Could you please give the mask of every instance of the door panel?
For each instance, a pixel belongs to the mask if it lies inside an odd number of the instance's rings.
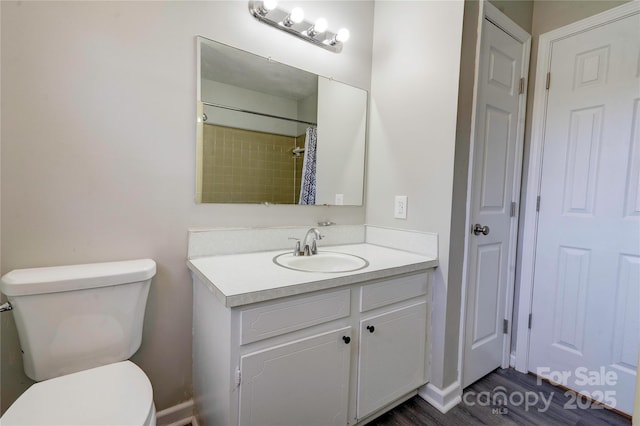
[[[565,166],[566,174],[563,206],[565,214],[592,214],[595,200],[595,186],[597,179],[597,165],[599,161],[602,129],[603,106],[570,111],[568,153]]]
[[[616,288],[617,297],[615,310],[616,314],[614,328],[612,364],[618,368],[634,370],[638,367],[636,363],[638,350],[637,342],[627,336],[640,336],[640,321],[638,320],[640,295],[640,256],[621,255],[618,270],[618,280]]]
[[[518,87],[521,75],[524,45],[485,19],[483,24],[478,83],[478,100],[476,108],[476,122],[471,195],[471,223],[488,226],[488,234],[470,235],[468,254],[468,282],[466,298],[465,350],[463,369],[463,387],[467,386],[502,365],[504,341],[503,327],[509,272],[508,263],[512,228],[511,205],[513,199],[516,164],[520,159],[516,159],[520,97]]]
[[[488,83],[513,95],[515,76],[517,75],[516,60],[511,54],[501,51],[499,46],[489,46],[489,60]]]
[[[510,192],[506,191],[506,181],[508,177],[509,168],[505,167],[507,163],[509,152],[509,134],[512,116],[510,112],[501,110],[491,105],[487,105],[485,124],[486,134],[484,138],[482,163],[483,167],[482,174],[482,183],[480,212],[486,212],[490,211],[504,213],[506,205],[510,203]]]
[[[637,366],[637,353],[640,343],[640,219],[638,204],[639,154],[638,107],[640,96],[640,18],[637,14],[554,42],[551,49],[551,85],[548,92],[536,254],[529,364],[530,371],[549,377],[555,372],[569,372],[568,376],[561,384],[583,393],[593,395],[609,394],[607,403],[624,412],[631,414]],[[585,372],[601,375],[603,370],[615,374],[615,380],[587,383],[582,379]]]
[[[629,151],[628,179],[626,183],[627,188],[625,196],[625,217],[632,216],[640,216],[640,99],[636,99],[634,103],[633,126],[633,134],[631,140]],[[640,58],[639,60],[639,75],[640,73]]]
[[[476,347],[485,343],[490,339],[496,339],[499,326],[500,319],[498,315],[500,311],[499,306],[501,255],[502,244],[488,244],[478,247],[477,261],[478,271],[476,284],[475,311],[476,315],[475,320],[473,347]],[[488,313],[495,313],[492,315]]]
[[[556,287],[555,304],[553,311],[554,322],[553,335],[553,345],[563,350],[569,351],[582,356],[583,345],[587,287],[590,262],[590,250],[571,247],[560,247],[558,261],[557,282],[564,282],[563,286]]]

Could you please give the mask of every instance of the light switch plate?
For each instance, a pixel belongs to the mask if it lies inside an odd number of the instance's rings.
[[[405,195],[401,196],[395,196],[394,211],[394,218],[403,219],[407,219],[407,200],[409,198]]]

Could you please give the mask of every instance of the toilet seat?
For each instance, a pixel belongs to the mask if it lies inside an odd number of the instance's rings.
[[[1,426],[18,425],[131,425],[141,426],[146,425],[155,426],[155,412],[152,388],[149,380],[142,370],[130,361],[123,361],[55,378],[34,384],[7,410],[0,420]]]

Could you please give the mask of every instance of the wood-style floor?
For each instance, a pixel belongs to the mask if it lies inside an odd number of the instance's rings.
[[[540,425],[544,426],[565,425],[631,425],[630,420],[614,412],[592,404],[586,409],[589,403],[580,397],[576,400],[569,392],[545,382],[538,384],[535,376],[519,373],[512,369],[499,369],[465,389],[462,402],[444,415],[419,397],[413,398],[373,421],[368,425],[383,426],[407,426],[430,425],[456,426],[471,425]],[[507,404],[502,406],[502,400],[496,398],[495,405],[493,395],[502,392],[507,395]],[[518,394],[531,402],[530,407]]]

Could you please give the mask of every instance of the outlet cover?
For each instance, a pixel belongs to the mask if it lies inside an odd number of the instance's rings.
[[[407,201],[408,197],[405,195],[403,196],[395,196],[394,211],[394,218],[401,219],[407,219]]]
[[[335,194],[335,205],[344,205],[344,194]]]

